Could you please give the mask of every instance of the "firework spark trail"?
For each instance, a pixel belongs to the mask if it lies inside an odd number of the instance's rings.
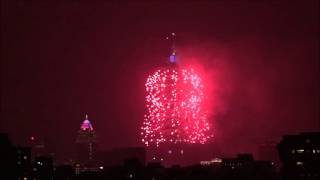
[[[141,134],[143,136],[142,139],[146,146],[153,144],[157,146],[161,143],[167,142],[172,143],[184,142],[187,143],[205,143],[211,136],[209,134],[210,126],[207,119],[207,112],[204,108],[203,102],[205,99],[204,86],[200,77],[192,68],[188,69],[169,68],[167,69],[160,69],[150,76],[149,76],[145,85],[146,89],[146,102],[147,112],[145,116]]]

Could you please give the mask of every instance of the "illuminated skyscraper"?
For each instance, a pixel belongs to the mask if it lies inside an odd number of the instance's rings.
[[[161,67],[147,78],[145,85],[146,94],[145,99],[145,103],[146,111],[141,129],[141,140],[145,145],[152,156],[147,159],[154,161],[161,161],[167,165],[179,163],[185,159],[187,154],[184,148],[190,144],[206,144],[212,136],[211,129],[211,125],[207,117],[208,113],[207,104],[206,86],[202,77],[191,65],[183,65],[178,62],[177,53],[175,46],[176,33],[172,33],[170,38],[166,38],[172,40],[171,52],[166,66]]]
[[[96,134],[91,123],[88,119],[88,114],[87,116],[86,114],[85,119],[81,124],[76,141],[78,148],[77,146],[78,155],[78,159],[83,163],[88,163],[93,160],[93,155],[95,146],[97,142],[96,135]]]

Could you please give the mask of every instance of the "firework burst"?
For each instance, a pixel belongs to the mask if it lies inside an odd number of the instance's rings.
[[[204,102],[206,98],[204,91],[204,86],[201,78],[192,68],[180,69],[175,66],[171,68],[157,70],[153,75],[149,76],[145,84],[146,92],[146,103],[147,113],[145,114],[141,133],[142,137],[142,141],[146,146],[153,145],[159,146],[159,144],[167,142],[170,143],[177,143],[181,142],[188,143],[205,143],[212,136],[209,134],[210,126],[207,119],[207,111],[204,107]]]

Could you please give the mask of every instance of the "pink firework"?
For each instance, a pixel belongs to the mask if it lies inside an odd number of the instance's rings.
[[[171,68],[157,70],[153,75],[149,76],[145,85],[146,89],[146,104],[147,112],[145,116],[141,134],[142,134],[142,141],[148,146],[153,144],[157,146],[161,143],[177,143],[181,142],[188,143],[205,143],[212,136],[209,134],[210,126],[207,119],[207,110],[205,109],[204,102],[206,98],[203,83],[201,78],[192,68],[188,69],[180,69],[176,67],[169,67]]]

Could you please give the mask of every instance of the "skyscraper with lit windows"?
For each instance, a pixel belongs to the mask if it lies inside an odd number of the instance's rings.
[[[88,114],[87,116],[86,114],[85,119],[81,124],[76,140],[77,148],[77,153],[78,157],[77,158],[81,163],[85,163],[86,164],[92,162],[94,157],[94,153],[97,141],[96,134],[91,123],[88,118]]]

